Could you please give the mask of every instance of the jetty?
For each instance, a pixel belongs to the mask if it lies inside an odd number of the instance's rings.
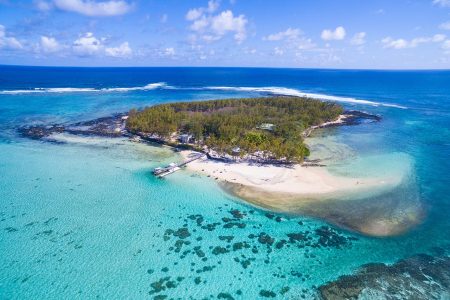
[[[155,168],[152,172],[156,177],[161,178],[173,173],[181,169],[181,168],[194,161],[202,158],[205,157],[205,154],[199,153],[199,154],[194,156],[186,161],[183,162],[178,164],[176,163],[171,163],[167,166],[163,167],[159,167]]]

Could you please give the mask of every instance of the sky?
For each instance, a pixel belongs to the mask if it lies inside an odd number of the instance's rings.
[[[266,67],[365,69],[450,69],[450,0],[375,0],[371,1],[353,0],[209,0],[196,1],[176,0],[0,0],[0,64],[20,65],[67,66],[209,66]]]

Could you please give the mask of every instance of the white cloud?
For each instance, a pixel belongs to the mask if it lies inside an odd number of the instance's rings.
[[[442,49],[446,50],[450,50],[450,40],[446,40],[442,45]]]
[[[93,33],[87,32],[79,38],[75,40],[72,47],[73,53],[80,56],[92,56],[97,55],[99,56],[104,55],[112,57],[121,58],[126,58],[132,56],[133,52],[128,42],[124,42],[116,47],[108,47],[105,45],[106,41],[106,38],[99,38],[95,37]]]
[[[78,54],[78,55],[85,56],[91,55],[98,54],[103,48],[102,42],[93,35],[93,33],[89,32],[88,32],[74,42],[73,47],[74,52]]]
[[[443,30],[450,30],[450,21],[446,21],[448,22],[445,22],[439,25],[439,28]]]
[[[350,42],[352,45],[359,46],[364,45],[366,41],[365,42],[366,33],[364,32],[359,32],[354,35]]]
[[[282,56],[284,54],[284,50],[278,47],[275,47],[274,50],[274,54],[278,56]]]
[[[433,42],[441,42],[445,40],[446,36],[447,35],[441,34],[437,34],[435,35],[431,38],[432,43]]]
[[[244,15],[241,15],[234,17],[233,12],[229,10],[227,10],[212,18],[211,25],[211,30],[219,36],[223,36],[228,32],[234,32],[234,39],[238,42],[242,42],[246,37],[246,28],[247,20]]]
[[[406,40],[402,39],[397,39],[395,40],[390,37],[385,37],[387,38],[382,39],[382,43],[384,44],[383,48],[387,48],[400,49],[407,48],[409,44]]]
[[[321,38],[324,40],[342,40],[345,38],[346,34],[344,27],[340,26],[334,30],[326,29],[322,31]]]
[[[40,41],[40,47],[44,53],[51,53],[56,52],[60,50],[60,46],[54,37],[41,36]]]
[[[52,3],[42,0],[35,0],[34,3],[36,7],[38,10],[46,12],[46,11],[50,11],[53,7]]]
[[[129,46],[129,42],[125,42],[120,45],[121,46],[116,47],[112,47],[108,48],[105,49],[105,54],[108,56],[120,58],[124,58],[129,57],[132,55],[132,50]]]
[[[413,39],[409,41],[405,39],[399,38],[401,39],[394,39],[390,37],[387,37],[383,39],[382,38],[383,48],[401,49],[410,48],[414,48],[420,45],[420,44],[431,43],[437,43],[441,42],[445,40],[446,36],[442,34],[437,34],[431,37],[418,37]]]
[[[216,0],[211,0],[208,2],[208,6],[207,10],[209,13],[213,13],[214,12],[218,9],[220,5],[220,1],[218,0],[214,1]]]
[[[282,41],[283,45],[274,48],[274,54],[279,56],[284,54],[285,52],[292,51],[298,56],[301,51],[314,49],[317,45],[309,38],[305,37],[300,29],[296,28],[288,28],[286,30],[263,37],[263,40],[273,42]]]
[[[286,39],[291,40],[298,38],[302,33],[299,28],[288,28],[287,30],[273,34],[271,34],[265,37],[263,37],[263,40],[272,41],[277,41]]]
[[[189,10],[187,14],[186,15],[186,20],[191,21],[195,20],[199,18],[203,15],[203,9],[201,8],[195,8],[190,10]]]
[[[208,7],[206,8],[203,7],[190,9],[186,15],[185,18],[189,21],[193,21],[198,19],[203,16],[204,13],[213,13],[218,9],[220,5],[220,1],[219,0],[215,1],[214,0],[210,0],[208,3]]]
[[[231,10],[227,10],[215,15],[204,13],[205,10],[209,12],[216,8],[217,4],[211,5],[211,0],[208,9],[199,8],[197,9],[191,9],[186,16],[186,20],[193,21],[189,28],[197,34],[193,36],[189,39],[196,42],[198,34],[204,41],[210,42],[220,40],[228,33],[234,33],[234,39],[239,43],[240,43],[247,38],[246,29],[246,25],[248,21],[244,15],[235,16]]]
[[[297,47],[297,49],[302,50],[312,49],[316,47],[316,45],[310,38],[306,38],[302,37],[296,41],[293,45]]]
[[[125,14],[131,10],[131,5],[123,0],[118,0],[102,1],[98,2],[93,0],[53,0],[56,7],[62,10],[79,13],[88,16],[112,16],[121,15]]]
[[[204,16],[201,17],[201,18],[194,21],[190,27],[191,30],[196,31],[202,31],[206,29],[209,25],[210,23],[210,19]]]
[[[6,32],[6,30],[4,26],[0,24],[0,50],[1,48],[17,50],[18,49],[23,49],[23,45],[14,37],[8,36]]]
[[[438,5],[442,7],[450,7],[450,0],[433,0],[433,4]]]
[[[172,47],[167,47],[169,48],[165,48],[163,52],[163,55],[166,56],[174,56],[175,54],[176,53],[174,48]]]

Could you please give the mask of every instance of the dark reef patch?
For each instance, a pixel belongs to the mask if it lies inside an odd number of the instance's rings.
[[[63,133],[63,132],[76,135],[83,135],[87,136],[91,135],[111,137],[118,137],[124,134],[125,124],[123,119],[121,118],[127,115],[122,113],[100,118],[93,120],[79,122],[65,125],[63,124],[38,125],[26,126],[20,127],[18,130],[19,134],[27,138],[38,140],[49,136],[56,133]]]
[[[445,299],[449,296],[450,282],[450,257],[446,256],[443,257],[420,254],[399,261],[392,265],[388,265],[381,263],[373,263],[364,265],[353,275],[345,275],[340,277],[336,280],[319,287],[319,291],[322,298],[326,300],[331,299],[335,300],[367,298],[373,295],[381,295],[386,296],[386,299]]]
[[[261,290],[259,293],[259,294],[261,297],[270,298],[274,298],[276,297],[276,293],[272,291],[266,290]]]
[[[177,216],[182,225],[177,229],[167,228],[160,237],[168,243],[165,255],[179,255],[179,259],[186,259],[190,265],[190,275],[184,284],[197,285],[203,286],[208,284],[208,276],[225,267],[229,268],[234,263],[242,268],[239,275],[235,275],[236,280],[241,281],[245,273],[252,278],[254,272],[252,268],[259,264],[264,264],[270,267],[274,260],[274,254],[292,247],[298,248],[298,253],[308,259],[316,259],[312,248],[330,248],[341,249],[350,247],[355,238],[329,226],[314,228],[297,219],[275,213],[233,208],[226,205],[219,207],[215,215],[207,217],[200,214],[194,214]],[[161,264],[159,271],[160,279],[151,284],[152,289],[151,294],[159,295],[166,290],[175,287],[180,284],[182,280],[177,280],[181,274],[176,274],[177,268],[169,269]],[[274,278],[289,280],[299,280],[303,282],[311,279],[306,270],[304,274],[292,269],[286,270],[279,270],[272,273]],[[291,289],[288,285],[272,290],[260,286],[261,290],[252,296],[258,298],[269,298],[284,297],[289,294]],[[240,298],[241,292],[233,294],[223,292],[217,295],[209,295],[209,298],[229,299]],[[301,231],[286,232],[283,228],[298,228],[298,224],[302,227]],[[271,225],[264,222],[273,223],[273,231],[263,231],[262,227]],[[245,235],[240,235],[239,231],[246,226],[247,230]],[[151,269],[146,272],[154,277],[155,270]],[[221,230],[219,235],[214,232],[218,226]],[[302,293],[299,298],[304,298]],[[169,274],[174,276],[172,280]],[[293,226],[289,226],[291,221]],[[220,227],[224,228],[226,233]]]

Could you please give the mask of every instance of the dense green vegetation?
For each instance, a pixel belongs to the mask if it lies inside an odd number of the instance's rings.
[[[290,161],[301,162],[304,157],[309,155],[309,151],[303,142],[302,133],[306,128],[336,119],[343,112],[343,108],[337,104],[312,99],[296,97],[263,97],[257,98],[216,100],[196,102],[184,102],[164,104],[153,106],[140,111],[134,110],[130,111],[127,127],[131,132],[141,132],[155,134],[168,141],[173,132],[192,134],[195,138],[195,142],[198,146],[205,145],[218,152],[231,154],[234,147],[241,147],[240,155],[253,154],[259,151],[266,157],[280,159],[285,158]],[[273,130],[258,129],[264,123],[274,124]]]

